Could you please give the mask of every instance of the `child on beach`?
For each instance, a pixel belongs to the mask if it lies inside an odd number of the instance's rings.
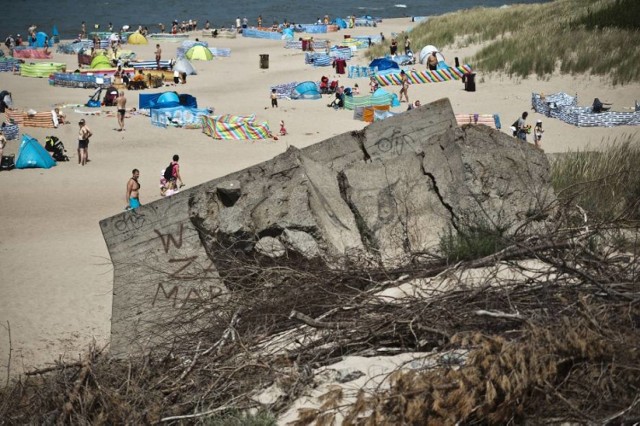
[[[542,127],[542,120],[537,120],[533,133],[534,133],[534,143],[536,147],[541,148],[541,143],[542,135],[544,131]]]
[[[370,92],[373,93],[378,89],[378,84],[374,76],[372,76],[371,75],[369,84],[370,88]]]
[[[282,119],[280,122],[280,135],[283,136],[287,135],[287,131],[285,127],[284,121]]]
[[[270,97],[271,99],[271,104],[272,108],[276,107],[277,109],[278,105],[277,99],[276,88],[272,89]]]

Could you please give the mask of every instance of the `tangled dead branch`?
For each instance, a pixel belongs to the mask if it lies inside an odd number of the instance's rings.
[[[40,423],[72,423],[87,424],[195,422],[230,411],[263,407],[277,415],[284,412],[314,380],[314,369],[331,365],[347,356],[464,350],[466,356],[417,370],[399,370],[388,377],[388,388],[381,387],[348,403],[338,388],[321,405],[300,412],[297,424],[343,422],[347,424],[516,423],[528,421],[628,423],[640,419],[640,355],[640,291],[636,253],[616,251],[596,242],[599,230],[591,227],[589,234],[555,234],[519,242],[487,258],[449,266],[437,260],[388,270],[379,266],[332,268],[318,262],[282,262],[229,255],[224,279],[234,285],[225,300],[211,299],[188,305],[171,325],[155,323],[167,337],[146,355],[117,360],[93,349],[78,363],[50,367],[24,377],[0,391],[0,416],[7,424]],[[277,386],[280,395],[266,404],[257,402],[257,391]]]

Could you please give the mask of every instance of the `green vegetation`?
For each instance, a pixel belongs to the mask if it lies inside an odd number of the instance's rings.
[[[413,46],[435,45],[446,51],[447,46],[463,46],[482,43],[482,47],[474,57],[463,59],[475,68],[487,72],[503,72],[511,76],[526,77],[532,74],[544,77],[558,70],[563,73],[590,73],[607,77],[613,85],[640,81],[640,3],[636,0],[558,0],[546,4],[518,5],[497,9],[476,8],[436,17],[418,25],[410,32]],[[385,45],[374,46],[369,53],[372,58],[388,53],[388,40]]]
[[[640,167],[640,147],[632,141],[633,137],[629,136],[623,141],[618,143],[614,142],[607,145],[602,152],[584,151],[578,151],[560,155],[552,163],[552,184],[561,201],[580,206],[592,220],[610,221],[619,219],[628,220],[640,220],[640,175],[638,171]]]
[[[504,248],[509,244],[507,236],[507,227],[493,226],[487,223],[480,222],[476,224],[459,225],[456,230],[449,228],[448,232],[440,237],[440,249],[444,257],[450,262],[466,261],[484,257],[494,253]]]

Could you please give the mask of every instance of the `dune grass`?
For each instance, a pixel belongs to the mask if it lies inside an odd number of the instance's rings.
[[[603,151],[577,151],[559,155],[552,163],[552,184],[560,199],[566,202],[580,206],[591,218],[604,221],[608,221],[620,219],[640,221],[640,175],[638,171],[640,167],[640,148],[630,135],[621,141],[614,141],[606,145]]]
[[[462,46],[482,43],[483,47],[472,57],[463,59],[476,69],[488,72],[502,72],[512,76],[525,78],[531,75],[545,77],[557,71],[567,74],[586,73],[603,76],[614,85],[640,81],[640,24],[637,20],[640,2],[636,0],[558,0],[549,3],[528,5],[515,5],[503,8],[475,8],[435,17],[416,26],[411,32],[410,37],[418,55],[420,46],[435,45],[446,53],[446,46]],[[388,53],[388,39],[384,45],[374,46],[369,54],[373,58]],[[405,34],[400,34],[398,39],[403,39]]]

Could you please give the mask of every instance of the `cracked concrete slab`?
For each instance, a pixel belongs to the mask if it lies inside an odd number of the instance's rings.
[[[159,330],[183,314],[181,308],[192,302],[224,297],[228,291],[221,254],[236,251],[248,257],[265,256],[274,259],[294,254],[332,262],[343,256],[367,257],[389,265],[404,261],[414,253],[435,248],[442,232],[461,223],[483,220],[516,228],[554,196],[549,183],[549,163],[542,152],[508,135],[484,126],[468,125],[458,128],[449,100],[443,99],[372,124],[361,131],[345,133],[303,149],[291,148],[273,159],[187,190],[173,196],[103,220],[100,224],[114,267],[114,288],[111,350],[116,354],[139,351],[161,334]]]

